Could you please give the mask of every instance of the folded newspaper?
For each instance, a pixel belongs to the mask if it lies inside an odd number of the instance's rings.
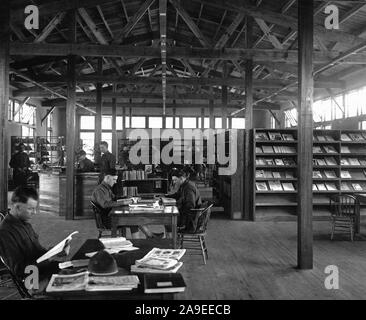
[[[136,275],[118,276],[105,276],[101,277],[89,276],[89,272],[82,272],[77,274],[69,275],[52,275],[51,279],[46,289],[46,292],[57,292],[80,291],[120,291],[131,290],[138,287],[139,283],[139,279]]]
[[[76,231],[72,233],[66,238],[60,242],[58,244],[48,251],[43,255],[36,260],[37,263],[40,263],[49,259],[59,254],[60,253],[67,247],[71,240],[73,235],[78,233],[78,231]]]

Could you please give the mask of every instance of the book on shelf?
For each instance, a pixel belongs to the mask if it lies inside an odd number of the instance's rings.
[[[341,146],[341,153],[351,153],[351,152],[348,146]]]
[[[317,136],[313,134],[313,141],[318,141]]]
[[[360,164],[359,160],[356,158],[350,158],[348,159],[350,164],[350,165],[355,166],[359,166]]]
[[[292,166],[296,165],[296,163],[293,159],[289,158],[283,158],[283,161],[286,166]]]
[[[327,191],[327,189],[324,183],[320,183],[316,184],[316,185],[319,191]]]
[[[324,149],[326,153],[337,153],[336,149],[332,146],[324,146]]]
[[[264,174],[265,178],[272,178],[273,176],[271,171],[265,171]]]
[[[280,146],[273,146],[274,152],[277,153],[281,153],[282,152]]]
[[[329,135],[325,135],[326,140],[330,142],[334,142],[335,141],[333,137]]]
[[[276,160],[275,158],[275,164],[278,166],[284,166],[284,161],[281,159],[277,158]]]
[[[275,163],[273,159],[264,159],[265,165],[270,166],[276,165],[275,164]]]
[[[292,171],[285,171],[285,178],[294,178],[294,175]]]
[[[328,191],[336,191],[337,189],[335,184],[333,183],[325,183],[326,187]]]
[[[359,160],[361,166],[366,166],[366,159],[359,159]]]
[[[338,177],[337,176],[335,172],[336,171],[326,171],[328,170],[324,171],[325,176],[330,179],[334,179]]]
[[[341,141],[352,141],[350,137],[349,138],[348,134],[342,133],[341,136]]]
[[[313,171],[313,178],[322,178],[321,172],[319,171]]]
[[[341,170],[341,178],[352,178],[350,172],[346,170]]]
[[[340,162],[341,166],[349,165],[349,163],[347,159],[345,158],[341,158]]]
[[[264,182],[256,182],[256,187],[257,191],[268,191],[267,184]]]
[[[265,141],[269,140],[268,136],[266,132],[256,132],[255,135],[256,140],[261,141]]]
[[[268,146],[264,145],[265,146],[262,146],[263,153],[274,153],[273,147],[272,146]]]
[[[315,161],[315,165],[322,166],[326,166],[327,164],[325,160],[326,159],[314,159]]]
[[[318,189],[316,185],[317,184],[312,184],[312,190],[314,191],[318,191]]]
[[[256,149],[256,153],[263,153],[263,151],[261,147],[259,146],[257,146]]]
[[[280,133],[278,132],[270,132],[268,133],[270,140],[275,141],[281,141],[282,139],[282,137]]]
[[[296,153],[296,149],[294,147],[290,146],[279,146],[279,148],[280,152],[278,153]]]
[[[283,190],[286,191],[295,191],[295,189],[293,183],[289,182],[290,183],[282,183]]]
[[[283,140],[288,141],[294,141],[294,136],[292,134],[284,133],[282,135]]]
[[[363,170],[363,173],[366,178],[366,170]]]
[[[319,146],[313,146],[313,153],[323,153],[323,151],[321,147]]]
[[[359,183],[352,183],[352,186],[355,191],[362,191],[363,189]]]
[[[272,172],[273,178],[281,178],[281,176],[280,172]]]
[[[280,181],[270,181],[268,182],[270,190],[273,191],[283,191],[283,189]]]
[[[255,173],[256,178],[264,178],[265,177],[264,170],[256,170],[256,175]]]
[[[336,166],[337,164],[336,159],[333,157],[325,157],[324,159],[326,163],[326,165],[332,166]]]
[[[357,133],[349,133],[349,135],[352,140],[357,142],[358,141],[363,141],[365,140],[363,136],[361,135],[363,134]]]
[[[265,159],[263,158],[257,158],[256,161],[256,165],[265,165],[266,163],[265,164]]]
[[[148,294],[151,293],[167,293],[180,292],[184,292],[186,285],[182,276],[179,272],[175,274],[144,274],[144,293]]]
[[[350,187],[349,186],[346,182],[342,182],[340,188],[342,191],[350,191]]]
[[[322,135],[317,135],[319,136],[316,136],[318,141],[321,142],[325,142],[326,141],[326,137]]]

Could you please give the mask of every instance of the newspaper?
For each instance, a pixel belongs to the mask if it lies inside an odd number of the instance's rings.
[[[46,289],[46,292],[51,292],[74,291],[80,291],[84,290],[86,285],[88,281],[88,272],[80,272],[82,273],[78,273],[71,275],[61,275],[53,274]]]
[[[71,240],[73,235],[78,233],[78,231],[76,231],[72,233],[66,238],[60,242],[58,244],[48,251],[46,253],[36,260],[37,263],[40,263],[53,257],[57,255],[63,251],[68,245]]]
[[[183,266],[183,262],[178,262],[174,267],[167,269],[157,269],[145,267],[138,265],[132,265],[131,268],[131,272],[136,273],[175,273]]]
[[[148,258],[146,257],[152,258],[156,258],[171,259],[180,260],[186,252],[186,249],[167,249],[153,248],[143,259]]]
[[[89,262],[89,259],[81,259],[79,260],[75,260],[67,261],[63,262],[58,265],[60,269],[63,269],[71,267],[77,268],[82,267],[88,266]]]

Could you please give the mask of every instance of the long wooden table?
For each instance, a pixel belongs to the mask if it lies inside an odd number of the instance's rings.
[[[170,300],[174,299],[175,295],[174,293],[144,294],[143,278],[143,274],[137,274],[140,281],[138,288],[131,291],[111,291],[99,292],[79,291],[59,292],[45,293],[46,295],[56,299],[69,300],[131,300]],[[136,260],[140,259],[148,253],[153,247],[164,248],[172,248],[171,241],[164,239],[139,239],[137,240],[131,240],[134,246],[139,248],[139,250],[127,252],[123,252],[113,255],[119,268],[126,273],[130,273],[130,267],[134,264]],[[73,257],[71,260],[86,259],[85,253],[102,250],[104,247],[100,241],[96,239],[87,239]]]
[[[172,242],[173,248],[176,248],[177,242],[177,223],[179,212],[176,206],[164,206],[162,210],[160,209],[150,210],[148,211],[139,209],[130,210],[128,206],[121,206],[121,207],[112,208],[114,209],[110,212],[112,232],[112,237],[116,237],[118,227],[138,226],[149,225],[172,225]]]

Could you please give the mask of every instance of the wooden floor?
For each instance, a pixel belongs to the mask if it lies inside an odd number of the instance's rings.
[[[366,298],[366,224],[362,225],[361,231],[365,236],[358,237],[354,242],[349,241],[347,237],[341,236],[334,241],[329,240],[330,225],[326,222],[314,222],[314,255],[315,261],[313,270],[301,271],[296,269],[296,222],[255,222],[231,221],[214,217],[210,222],[207,243],[209,250],[209,256],[208,265],[203,265],[201,256],[194,256],[186,255],[183,259],[185,263],[182,270],[188,286],[186,292],[177,296],[181,299],[362,299]],[[72,253],[76,251],[86,238],[95,238],[96,234],[94,221],[90,220],[76,221],[66,221],[58,217],[39,214],[34,220],[35,229],[39,232],[41,241],[45,246],[54,244],[72,231],[79,230],[80,234],[76,236],[72,243]],[[340,273],[340,290],[327,290],[324,285],[325,275],[324,270],[327,265],[337,265]],[[0,296],[4,298],[12,292],[8,289],[0,288]]]

